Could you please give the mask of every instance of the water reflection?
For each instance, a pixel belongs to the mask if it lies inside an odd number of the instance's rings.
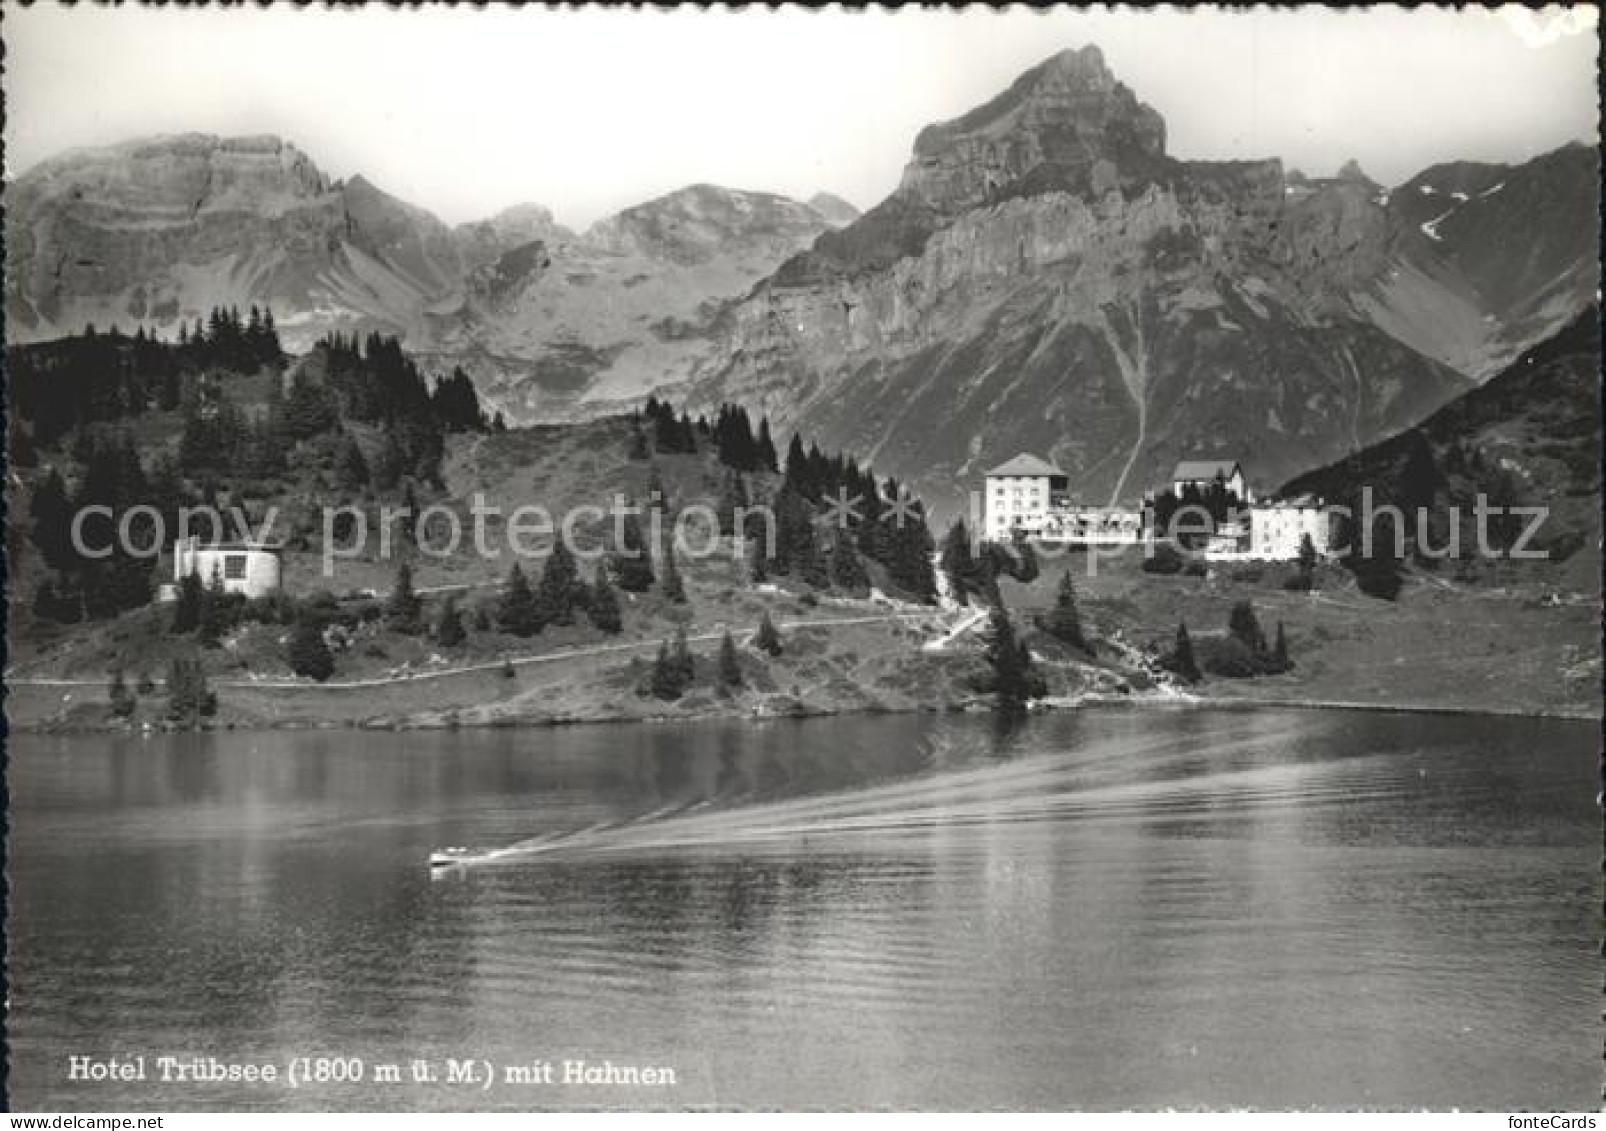
[[[190,736],[153,740],[26,739],[13,761],[12,1086],[21,1106],[463,1106],[463,1096],[438,1089],[207,1093],[67,1085],[62,1051],[224,1051],[271,1058],[332,1051],[376,1060],[471,1053],[499,1060],[600,1050],[677,1058],[700,1072],[697,1098],[741,1106],[1462,1106],[1575,1108],[1595,1095],[1597,813],[1589,726],[1311,712],[1114,711],[1010,720],[927,716],[754,724],[368,735],[344,733]],[[439,844],[511,844],[537,837],[542,850],[504,865],[433,882],[420,864]],[[468,1103],[539,1106],[539,1096],[487,1094]]]

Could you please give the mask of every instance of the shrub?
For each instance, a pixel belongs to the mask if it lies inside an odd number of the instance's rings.
[[[1262,674],[1263,664],[1243,641],[1233,636],[1219,637],[1202,637],[1196,644],[1196,652],[1202,655],[1201,665],[1204,671],[1214,675],[1230,678],[1249,678]]]
[[[1154,545],[1150,553],[1146,555],[1140,567],[1144,572],[1162,575],[1175,575],[1184,568],[1184,556],[1173,546],[1168,543],[1161,542]]]
[[[288,658],[291,669],[296,675],[309,677],[321,682],[329,678],[335,670],[334,660],[324,638],[324,627],[321,621],[312,616],[303,616],[297,623],[292,633],[288,648]]]

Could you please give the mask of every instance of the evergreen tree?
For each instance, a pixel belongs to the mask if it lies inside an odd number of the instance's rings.
[[[916,501],[908,508],[914,513],[908,518],[890,511],[891,521],[887,522],[887,554],[884,560],[891,581],[920,601],[931,604],[937,601],[936,574],[932,559],[934,543],[920,504]],[[889,492],[892,498],[899,497]]]
[[[642,428],[639,417],[633,417],[632,421],[628,452],[628,458],[635,461],[642,461],[650,459],[651,453],[646,435]]]
[[[757,456],[762,468],[774,473],[779,471],[777,451],[772,439],[769,423],[766,416],[761,421],[757,444]]]
[[[293,627],[288,646],[288,659],[292,672],[299,676],[309,677],[319,682],[326,681],[335,671],[335,661],[325,639],[323,621],[310,610],[303,610],[297,618]]]
[[[831,578],[834,585],[850,592],[865,592],[869,586],[869,577],[853,546],[853,542],[847,531],[842,531],[837,536],[833,550],[831,564]]]
[[[1174,649],[1169,665],[1170,670],[1189,683],[1197,683],[1202,677],[1196,661],[1190,636],[1185,623],[1179,623],[1176,635]]]
[[[522,637],[534,636],[542,627],[533,592],[519,564],[515,562],[499,604],[497,620],[501,631]]]
[[[963,519],[955,519],[944,539],[940,562],[940,567],[948,581],[950,594],[959,605],[968,605],[970,594],[984,594],[987,588],[982,582],[983,568],[973,553],[969,532]]]
[[[990,667],[990,677],[985,683],[985,688],[994,694],[1000,709],[1018,709],[1034,698],[1041,698],[1046,692],[1046,683],[1034,669],[1030,652],[1018,638],[1009,616],[1001,605],[993,605],[989,615],[989,626],[984,655]]]
[[[411,567],[408,563],[403,562],[398,565],[395,582],[386,603],[385,612],[387,625],[391,630],[410,635],[416,634],[422,630],[421,620],[422,602],[414,590]]]
[[[695,677],[695,661],[688,645],[685,629],[681,627],[676,630],[671,656],[683,688],[690,686]]]
[[[168,719],[186,726],[197,726],[202,719],[210,717],[216,713],[217,701],[215,694],[210,690],[200,660],[196,658],[174,658],[170,663],[167,679],[168,705]]]
[[[587,605],[588,616],[596,628],[608,634],[618,634],[622,628],[622,616],[617,594],[609,581],[606,568],[599,563]]]
[[[340,486],[347,490],[357,490],[367,485],[370,481],[370,470],[361,448],[356,439],[348,433],[345,437],[337,466],[337,473]]]
[[[407,458],[394,431],[387,429],[382,445],[371,467],[371,482],[377,490],[386,491],[393,489],[399,482],[407,466]]]
[[[756,647],[773,657],[782,655],[783,647],[781,639],[767,610],[762,615],[759,627],[755,636],[754,643]]]
[[[446,648],[454,648],[462,645],[467,638],[460,611],[457,606],[455,597],[448,596],[443,603],[436,626],[435,638],[439,645]]]
[[[202,604],[205,598],[204,589],[198,575],[193,571],[184,575],[176,585],[177,595],[170,624],[170,632],[175,635],[195,632],[200,625]]]
[[[30,500],[31,538],[49,568],[59,570],[70,568],[78,559],[72,545],[71,528],[73,509],[64,481],[56,469],[52,468],[37,486]]]
[[[667,640],[661,644],[649,677],[648,688],[649,693],[662,700],[671,701],[679,698],[684,690]]]
[[[399,516],[399,524],[403,538],[415,548],[419,545],[419,533],[418,520],[419,508],[413,483],[409,480],[406,484]]]
[[[725,474],[717,514],[720,533],[725,536],[734,536],[743,532],[739,530],[740,520],[749,504],[744,478],[739,472],[727,470]]]
[[[731,690],[742,686],[744,681],[738,652],[728,629],[722,637],[718,660],[718,687],[723,694],[729,694]]]
[[[680,698],[692,683],[695,675],[695,667],[683,629],[678,631],[672,644],[667,642],[661,645],[649,678],[647,688],[649,693],[660,699],[671,700]]]
[[[1067,568],[1062,577],[1057,591],[1055,604],[1046,617],[1040,619],[1039,626],[1043,631],[1061,641],[1085,652],[1092,652],[1085,636],[1079,614],[1072,569]]]
[[[673,548],[669,547],[663,552],[663,566],[662,588],[665,598],[674,604],[684,604],[687,598],[680,572],[677,565]]]
[[[637,514],[625,513],[620,518],[618,543],[611,557],[612,572],[620,588],[630,592],[639,593],[649,591],[655,580],[652,557],[642,533]]]
[[[1267,657],[1267,641],[1250,601],[1241,599],[1233,605],[1229,615],[1229,631],[1232,637],[1238,640],[1257,658]]]
[[[1314,572],[1317,562],[1317,552],[1309,533],[1303,533],[1301,538],[1298,550],[1298,567],[1300,580],[1304,589],[1312,588]]]
[[[136,703],[125,681],[122,668],[114,669],[109,686],[109,698],[113,716],[117,718],[126,718],[132,715],[136,708]]]
[[[223,634],[230,628],[231,599],[224,586],[220,568],[214,564],[210,580],[203,591],[200,603],[196,635],[198,641],[205,647],[217,647]]]
[[[535,594],[537,614],[541,624],[571,624],[576,607],[584,604],[585,588],[580,579],[574,558],[562,540],[557,539],[546,561]]]

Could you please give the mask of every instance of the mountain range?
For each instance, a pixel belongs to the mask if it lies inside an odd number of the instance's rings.
[[[711,308],[740,294],[815,236],[857,214],[845,201],[822,194],[807,204],[772,195],[698,184],[627,209],[576,235],[538,205],[522,204],[483,221],[451,227],[360,177],[332,181],[298,148],[276,137],[227,138],[185,134],[68,153],[28,170],[7,191],[8,264],[6,303],[9,341],[26,342],[76,332],[86,325],[146,325],[169,336],[216,305],[269,304],[286,347],[300,352],[330,330],[399,334],[425,359],[466,364],[489,399],[516,421],[570,414],[583,398],[628,399],[680,378],[701,348]]]
[[[14,342],[53,337],[93,322],[173,327],[218,303],[271,302],[287,346],[299,350],[330,329],[386,329],[436,368],[463,363],[486,401],[516,422],[595,415],[659,390],[699,411],[735,402],[912,481],[939,510],[955,510],[986,468],[1025,449],[1056,461],[1088,502],[1132,501],[1184,456],[1243,458],[1261,488],[1367,447],[1486,380],[1598,297],[1596,152],[1575,144],[1518,165],[1438,164],[1390,190],[1349,161],[1332,177],[1310,177],[1275,160],[1185,161],[1168,153],[1166,123],[1088,47],[1056,53],[970,113],[920,130],[898,188],[865,214],[825,194],[807,202],[699,184],[626,210],[577,235],[534,204],[456,228],[358,178],[335,182],[280,138],[169,137],[62,155],[25,173],[7,191],[7,331]]]
[[[730,328],[692,386],[693,407],[737,400],[919,483],[925,496],[957,506],[987,468],[1025,449],[1053,459],[1089,502],[1132,501],[1186,455],[1241,457],[1262,488],[1395,432],[1497,370],[1527,344],[1557,329],[1597,295],[1595,153],[1573,145],[1520,166],[1435,166],[1390,193],[1350,162],[1338,177],[1316,180],[1285,170],[1280,161],[1182,161],[1167,155],[1165,121],[1112,74],[1095,46],[1053,55],[982,107],[919,133],[899,188],[853,223],[821,235],[727,315]]]

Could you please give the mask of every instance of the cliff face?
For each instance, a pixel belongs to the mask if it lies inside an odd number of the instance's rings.
[[[700,185],[631,208],[580,236],[562,227],[539,205],[520,205],[483,221],[448,229],[432,214],[389,195],[363,178],[332,182],[296,147],[272,137],[235,139],[186,134],[67,154],[29,171],[8,189],[6,225],[10,259],[5,298],[11,341],[41,340],[80,330],[87,323],[147,326],[168,336],[218,305],[270,304],[286,347],[299,352],[332,329],[393,333],[440,367],[465,362],[490,401],[514,421],[593,413],[663,382],[676,382],[709,348],[709,321],[720,304],[738,296],[833,224],[821,211],[783,197]]]
[[[922,494],[955,508],[986,467],[1025,449],[1054,458],[1087,501],[1134,500],[1183,455],[1217,453],[1245,458],[1263,486],[1357,448],[1419,417],[1470,383],[1450,362],[1471,374],[1500,315],[1488,318],[1458,262],[1423,253],[1428,240],[1385,207],[1386,195],[1355,167],[1330,180],[1287,179],[1279,162],[1181,162],[1164,154],[1164,122],[1110,75],[1095,49],[1060,54],[1028,72],[999,97],[955,121],[922,130],[898,190],[855,223],[823,236],[728,312],[721,351],[698,372],[691,398],[695,408],[740,401],[917,482]],[[1451,311],[1454,329],[1440,334],[1413,331],[1436,310]],[[1470,309],[1484,330],[1472,338],[1460,333]]]
[[[8,195],[6,225],[10,260],[7,281],[8,324],[13,340],[40,339],[79,329],[86,323],[146,323],[173,330],[219,304],[270,303],[282,313],[278,326],[293,347],[304,346],[327,328],[376,321],[406,329],[418,325],[426,306],[450,292],[461,266],[448,230],[432,216],[392,198],[361,179],[332,183],[298,150],[276,138],[225,139],[203,135],[185,135],[65,155],[40,166],[18,180]]]

